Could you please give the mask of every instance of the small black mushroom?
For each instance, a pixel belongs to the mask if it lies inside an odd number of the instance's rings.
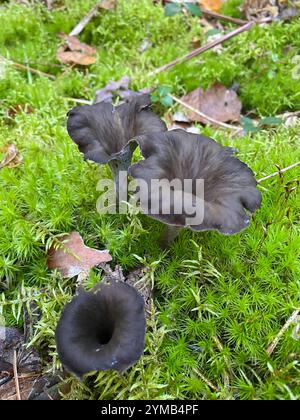
[[[109,103],[102,102],[91,105],[75,107],[68,114],[68,118],[67,127],[69,135],[78,146],[80,151],[84,154],[85,159],[94,161],[100,164],[104,164],[108,163],[115,178],[116,188],[117,194],[119,190],[118,177],[120,171],[126,171],[131,163],[132,154],[136,146],[132,143],[128,145],[128,141],[134,137],[152,132],[158,132],[167,130],[165,123],[155,114],[149,109],[151,104],[151,97],[147,94],[134,96],[124,103],[116,107]]]
[[[148,186],[148,191],[144,192],[142,188],[138,189],[141,203],[141,209],[151,217],[161,221],[169,226],[166,233],[166,241],[170,242],[178,233],[180,228],[188,227],[196,231],[215,230],[222,234],[229,235],[235,234],[248,227],[250,222],[250,214],[261,206],[261,194],[257,188],[257,184],[252,171],[247,165],[233,156],[233,151],[204,136],[188,133],[182,130],[174,130],[169,132],[153,133],[138,137],[133,140],[138,144],[145,159],[130,167],[129,174],[135,178],[144,180]],[[186,194],[190,195],[194,208],[202,206],[203,212],[201,219],[198,223],[196,215],[189,211],[180,203],[178,208],[179,197],[184,198]],[[161,182],[166,181],[164,192],[151,189],[154,179]],[[165,207],[166,198],[171,196],[169,213]],[[197,188],[197,180],[203,180],[203,190]],[[191,183],[184,188],[186,179]]]
[[[57,350],[61,361],[68,370],[81,378],[84,374],[94,371],[103,371],[111,369],[122,372],[138,361],[144,349],[146,326],[144,300],[135,288],[113,278],[107,277],[98,284],[89,292],[79,289],[78,293],[68,305],[64,308],[56,330],[56,338]]]

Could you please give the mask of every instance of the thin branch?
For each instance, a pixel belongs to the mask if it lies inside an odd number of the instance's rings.
[[[21,396],[20,392],[19,381],[17,367],[17,354],[16,349],[14,349],[13,362],[14,379],[15,383],[17,398],[17,400],[21,400]]]
[[[53,80],[57,79],[56,78],[55,76],[41,71],[30,67],[13,61],[13,60],[5,58],[4,56],[0,56],[0,61],[3,60],[8,63],[12,65],[14,67],[21,70],[28,71],[29,71],[34,74],[52,79]]]
[[[169,94],[169,95],[174,101],[198,115],[202,118],[213,124],[222,128],[233,130],[238,130],[241,128],[240,127],[228,124],[218,121],[213,118],[208,116],[195,108],[184,102],[180,99],[176,97],[173,95]]]
[[[154,76],[175,66],[180,63],[182,63],[207,51],[244,32],[250,30],[257,22],[252,21],[230,32],[222,37],[199,48],[198,48],[191,52],[167,64],[166,64],[150,73],[149,76]]]
[[[67,97],[63,98],[66,99],[66,100],[80,104],[88,105],[92,105],[93,102],[88,100],[75,98]]]
[[[102,1],[101,1],[95,5],[87,14],[73,29],[70,33],[69,35],[72,36],[76,36],[80,34],[88,23],[92,20],[92,18],[96,16],[100,7],[101,7]]]
[[[226,21],[239,25],[244,25],[249,22],[248,21],[224,15],[211,11],[205,9],[201,9],[201,10],[203,14],[214,18],[220,20]]]
[[[270,345],[267,350],[267,354],[270,356],[271,356],[278,344],[281,339],[290,326],[291,325],[296,322],[297,319],[300,313],[300,307],[296,310],[295,310],[291,316],[280,331],[276,337]]]
[[[219,392],[219,389],[208,379],[197,369],[193,369],[196,374],[215,392]]]
[[[278,170],[278,171],[271,174],[258,180],[257,182],[260,183],[271,178],[272,178],[296,167],[300,165],[300,162],[297,162],[285,168]]]
[[[217,336],[214,336],[213,339],[218,349],[221,353],[224,351],[224,348],[222,344]],[[230,376],[229,374],[225,369],[224,374],[224,382],[226,387],[229,387],[230,383]],[[228,370],[232,375],[232,372],[229,360],[228,359],[225,355],[224,358],[224,360],[226,364]]]
[[[278,118],[281,118],[286,119],[292,117],[296,117],[300,116],[300,111],[298,110],[299,111],[288,112],[281,114],[277,115]]]

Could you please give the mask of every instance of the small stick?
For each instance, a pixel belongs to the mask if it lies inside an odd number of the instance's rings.
[[[242,33],[251,29],[257,22],[252,21],[230,32],[219,39],[209,43],[181,57],[176,59],[170,63],[166,64],[150,73],[149,76],[154,76],[175,66],[180,63],[187,61],[194,57],[199,55],[232,38]]]
[[[80,34],[86,26],[98,12],[98,10],[101,6],[102,1],[101,1],[95,5],[87,14],[73,29],[70,33],[69,35],[72,36],[76,36]]]
[[[224,15],[211,11],[205,9],[201,9],[202,13],[205,15],[221,20],[226,21],[239,25],[244,25],[248,23],[248,21]]]
[[[77,103],[87,105],[92,105],[93,102],[88,100],[82,99],[73,98],[69,97],[65,97],[66,100]]]
[[[20,392],[19,381],[17,367],[17,356],[16,349],[14,349],[13,366],[14,376],[16,391],[17,396],[17,400],[21,400],[21,396]]]
[[[219,392],[219,389],[208,379],[197,369],[193,369],[196,374],[215,392]]]
[[[297,162],[285,168],[278,170],[278,171],[271,174],[258,180],[257,183],[260,183],[264,181],[274,177],[283,173],[291,169],[300,165],[300,162]]]
[[[176,102],[182,106],[186,108],[195,113],[201,117],[205,119],[209,122],[220,127],[233,130],[237,130],[241,128],[240,127],[224,123],[216,120],[211,117],[208,116],[195,108],[184,102],[180,99],[176,97],[173,95],[169,94],[170,97]]]
[[[3,60],[10,64],[16,68],[21,70],[28,71],[28,70],[33,73],[38,75],[41,76],[49,78],[53,80],[57,79],[56,78],[55,76],[41,71],[19,63],[13,61],[2,56],[0,56],[0,60]]]
[[[223,352],[224,348],[222,344],[216,335],[215,337],[214,335],[213,339],[218,349],[221,353]],[[224,374],[224,378],[225,386],[229,387],[230,383],[230,378],[229,373],[225,370]],[[228,371],[232,373],[229,361],[227,357],[225,355],[224,359],[228,369]]]
[[[286,119],[290,117],[294,117],[295,115],[295,117],[300,116],[300,111],[298,110],[299,111],[288,112],[281,114],[280,113],[277,117]]]
[[[295,323],[296,320],[300,313],[300,306],[298,309],[294,311],[294,312],[285,324],[278,334],[274,340],[270,345],[267,350],[267,354],[270,356],[271,356],[278,344],[281,339],[290,326],[291,324]]]

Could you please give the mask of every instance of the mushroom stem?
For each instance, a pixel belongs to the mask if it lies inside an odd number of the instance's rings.
[[[183,228],[178,226],[167,225],[162,235],[161,240],[161,248],[164,249],[168,248],[170,246],[180,233]]]
[[[121,202],[127,202],[128,198],[128,192],[127,185],[128,177],[127,173],[129,168],[131,164],[132,152],[130,148],[126,148],[120,156],[118,156],[118,159],[113,159],[110,161],[108,163],[114,178],[116,195],[117,200],[117,204],[119,207]]]
[[[125,167],[122,162],[116,160],[112,160],[114,161],[109,162],[109,166],[113,175],[115,184],[115,188],[117,201],[118,204],[123,201],[127,201],[127,170],[128,168]],[[125,181],[124,176],[124,172],[126,173],[125,177],[126,179]]]

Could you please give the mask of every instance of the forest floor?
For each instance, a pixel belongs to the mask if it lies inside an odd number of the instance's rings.
[[[181,13],[166,18],[162,6],[150,0],[119,0],[117,10],[102,10],[85,28],[79,36],[80,40],[97,48],[97,62],[85,68],[65,65],[56,60],[56,52],[62,41],[57,35],[60,31],[68,34],[96,2],[91,0],[66,0],[49,10],[42,4],[21,5],[16,2],[0,2],[0,54],[7,59],[0,62],[0,147],[15,144],[23,159],[16,167],[4,166],[0,171],[0,311],[5,325],[23,327],[23,304],[35,302],[41,314],[32,331],[31,344],[44,352],[43,371],[53,372],[61,367],[56,351],[54,332],[62,309],[72,297],[76,287],[74,279],[62,279],[59,273],[48,271],[46,248],[56,236],[76,230],[90,247],[110,250],[114,264],[120,264],[125,274],[143,264],[148,268],[150,282],[154,279],[154,295],[152,315],[149,319],[145,353],[137,364],[122,375],[109,371],[90,375],[83,383],[72,377],[65,379],[69,384],[67,399],[300,399],[300,342],[295,334],[300,306],[299,166],[259,183],[263,198],[262,208],[255,214],[249,229],[230,237],[213,232],[197,233],[184,230],[166,253],[159,249],[159,236],[163,228],[160,223],[140,215],[101,215],[96,212],[97,182],[103,175],[110,176],[107,168],[85,161],[66,132],[66,114],[75,104],[74,99],[93,100],[97,89],[103,88],[109,80],[118,80],[126,75],[132,78],[131,88],[137,90],[147,87],[166,86],[177,98],[200,86],[206,88],[217,81],[228,87],[239,84],[238,94],[243,104],[242,114],[258,120],[300,110],[300,85],[295,60],[300,48],[300,18],[259,25],[223,44],[220,51],[211,50],[195,58],[156,75],[150,74],[157,68],[191,51],[193,42],[207,43],[205,29],[199,23],[199,17]],[[237,157],[249,165],[259,180],[266,176],[300,161],[299,132],[300,120],[294,119],[291,124],[284,123],[236,136],[229,130],[197,124],[199,130],[224,145],[238,149]],[[162,117],[177,110],[177,104],[164,102],[155,106]],[[223,7],[223,13],[238,17],[237,7],[242,1],[229,1]],[[86,282],[87,286],[96,283],[103,274],[100,268],[95,268]],[[223,23],[223,30],[234,30],[235,24]],[[146,38],[150,46],[140,52]],[[36,69],[53,77],[34,73],[31,69]],[[273,351],[266,351],[277,337]],[[286,324],[292,315],[296,322]],[[13,64],[24,64],[25,71]]]

